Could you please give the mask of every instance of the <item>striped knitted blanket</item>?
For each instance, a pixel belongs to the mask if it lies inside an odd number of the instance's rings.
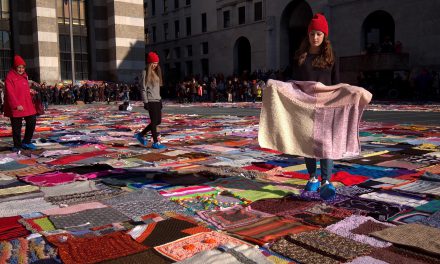
[[[360,151],[359,132],[359,124],[364,108],[370,101],[372,97],[371,93],[362,88],[345,84],[326,86],[318,82],[307,82],[301,81],[283,82],[269,79],[267,87],[264,91],[263,102],[260,118],[258,141],[261,147],[280,151],[287,154],[318,158],[339,159],[359,155]]]

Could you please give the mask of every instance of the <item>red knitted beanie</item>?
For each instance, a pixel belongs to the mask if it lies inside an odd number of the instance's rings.
[[[328,35],[328,23],[324,15],[320,13],[316,13],[318,14],[315,14],[310,23],[308,27],[308,33],[309,33],[313,30],[319,31],[323,32],[327,37]]]
[[[158,63],[159,61],[159,56],[154,52],[149,52],[147,58],[147,63]]]
[[[20,65],[26,66],[26,63],[21,56],[17,55],[15,55],[14,58],[14,62],[13,67],[16,68]]]

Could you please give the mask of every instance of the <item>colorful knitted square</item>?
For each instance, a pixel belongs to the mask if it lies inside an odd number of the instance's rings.
[[[33,263],[37,261],[46,260],[53,260],[57,258],[57,250],[49,244],[48,244],[43,238],[40,237],[31,239],[21,238],[9,241],[4,241],[0,242],[0,263]]]
[[[273,215],[253,210],[248,207],[244,207],[239,205],[230,208],[214,211],[200,211],[196,213],[203,219],[214,225],[216,227],[221,230],[239,227],[254,223],[263,218],[268,217],[272,217]]]
[[[267,217],[269,218],[264,218],[252,224],[240,227],[226,230],[235,236],[250,242],[255,243],[259,245],[263,245],[266,243],[271,242],[279,238],[289,234],[294,234],[317,229],[317,227],[307,225],[297,220],[286,219],[279,217]]]
[[[250,244],[235,238],[228,236],[224,234],[212,231],[214,232],[201,233],[174,241],[160,246],[154,247],[157,251],[169,258],[176,261],[180,261],[189,258],[198,253],[207,250],[213,249],[225,244],[234,245],[240,245],[245,244],[250,245]]]
[[[130,236],[121,232],[116,232],[103,236],[93,236],[81,238],[76,237],[69,234],[63,234],[48,236],[47,239],[50,243],[57,247],[59,255],[64,264],[89,264],[133,254],[146,250],[147,248],[133,240]]]
[[[26,228],[27,229],[33,233],[38,233],[42,231],[50,231],[55,229],[54,225],[52,223],[48,218],[49,217],[46,216],[37,218],[29,219],[21,219],[20,221]]]

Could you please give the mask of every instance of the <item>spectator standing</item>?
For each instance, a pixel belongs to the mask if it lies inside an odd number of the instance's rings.
[[[5,116],[10,118],[12,128],[13,146],[12,150],[17,153],[21,148],[35,150],[36,146],[31,141],[35,130],[36,122],[36,110],[32,101],[31,93],[28,81],[28,76],[25,71],[26,63],[19,55],[15,55],[13,67],[8,73],[5,82],[5,91],[4,114]],[[26,125],[24,139],[21,139],[21,131],[24,118]]]

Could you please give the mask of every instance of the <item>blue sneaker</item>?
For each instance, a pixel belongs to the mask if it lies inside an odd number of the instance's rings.
[[[147,145],[147,141],[145,137],[140,133],[137,133],[133,136],[144,146],[146,146]]]
[[[152,144],[152,148],[155,149],[165,149],[166,147],[166,146],[158,142],[156,142]]]
[[[318,190],[320,187],[320,182],[316,179],[314,180],[309,180],[306,185],[304,190],[307,191],[318,191]]]
[[[334,198],[335,198],[336,194],[336,190],[332,183],[326,181],[326,183],[322,185],[322,186],[320,189],[320,197],[324,200],[330,200]]]
[[[29,144],[23,143],[22,146],[23,149],[32,150],[36,150],[37,148],[34,144],[30,143]]]

